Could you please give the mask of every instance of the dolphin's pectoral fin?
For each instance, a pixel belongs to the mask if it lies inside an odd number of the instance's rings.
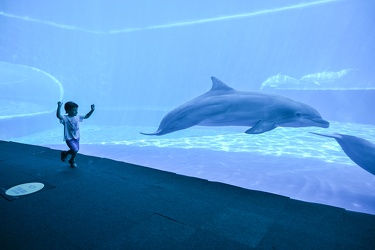
[[[270,131],[276,128],[277,127],[275,123],[270,121],[264,121],[260,120],[251,128],[244,132],[247,134],[260,134],[265,132]]]

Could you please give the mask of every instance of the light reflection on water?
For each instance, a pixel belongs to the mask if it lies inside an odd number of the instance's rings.
[[[330,128],[326,129],[316,128],[278,128],[272,131],[258,135],[248,135],[243,132],[248,128],[204,127],[195,127],[159,137],[142,135],[138,132],[147,132],[155,130],[155,127],[97,126],[90,125],[86,121],[81,127],[81,148],[80,153],[117,160],[176,173],[234,185],[245,188],[269,192],[287,196],[296,199],[341,207],[349,210],[375,214],[375,176],[360,168],[348,158],[334,139],[317,136],[309,133],[309,131],[325,133],[339,133],[353,135],[375,142],[375,126],[359,124],[332,122]],[[13,138],[9,140],[30,144],[47,146],[56,149],[66,149],[66,145],[62,140],[62,126],[55,129],[19,138]],[[57,154],[56,161],[60,160]]]
[[[316,158],[328,162],[333,162],[343,164],[355,165],[345,154],[334,139],[324,138],[307,132],[313,131],[325,133],[339,133],[358,136],[375,143],[375,126],[360,124],[331,122],[331,126],[327,129],[323,129],[311,127],[305,128],[278,128],[269,132],[257,135],[249,135],[244,133],[246,128],[195,127],[162,136],[148,136],[142,135],[138,132],[151,131],[156,128],[150,127],[106,126],[81,125],[81,144],[98,145],[109,145],[145,147],[171,148],[190,149],[205,149],[217,151],[232,152],[249,152],[261,155],[280,156],[289,156],[299,158]],[[55,129],[46,131],[19,138],[12,138],[11,140],[24,143],[36,145],[48,145],[63,144],[62,139],[62,128]]]

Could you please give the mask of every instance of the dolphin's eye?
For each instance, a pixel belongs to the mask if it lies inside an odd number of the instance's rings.
[[[301,117],[303,115],[299,112],[298,111],[295,115],[297,116],[295,117]]]

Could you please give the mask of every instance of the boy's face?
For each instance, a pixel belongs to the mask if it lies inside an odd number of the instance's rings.
[[[71,108],[70,110],[68,110],[67,114],[68,112],[68,116],[72,117],[77,115],[78,111],[78,108],[76,107]]]

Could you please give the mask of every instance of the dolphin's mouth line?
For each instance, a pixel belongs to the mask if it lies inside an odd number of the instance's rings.
[[[312,117],[306,116],[302,117],[301,118],[307,121],[311,121],[309,122],[313,123],[307,126],[315,126],[324,128],[328,128],[330,125],[330,123],[322,118],[320,117],[316,117],[310,116]],[[280,119],[278,123],[282,128],[283,126],[288,127],[288,125],[293,124],[293,121],[288,121],[289,119],[293,120],[294,116],[286,116],[288,117],[284,117],[281,121]],[[293,126],[292,126],[290,127],[295,127]]]
[[[327,128],[329,127],[330,123],[327,121],[321,118],[307,118],[307,119],[316,123],[322,125],[322,127]]]

